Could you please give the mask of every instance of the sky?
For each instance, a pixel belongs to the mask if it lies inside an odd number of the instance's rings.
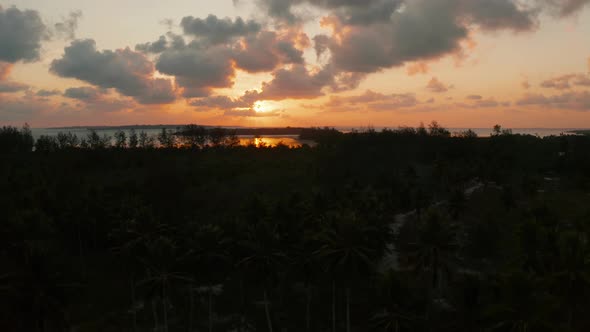
[[[158,0],[0,0],[0,126],[29,124],[34,127],[193,123],[208,125],[269,127],[276,126],[323,126],[382,127],[415,126],[435,120],[450,128],[489,128],[496,124],[514,128],[590,128],[590,0]]]

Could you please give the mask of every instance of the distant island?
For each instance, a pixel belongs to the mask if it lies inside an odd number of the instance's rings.
[[[590,130],[586,129],[588,130],[574,130],[570,132],[574,134],[581,135],[590,136]]]

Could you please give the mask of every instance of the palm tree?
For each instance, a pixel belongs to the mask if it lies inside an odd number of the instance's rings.
[[[563,300],[567,309],[567,325],[569,329],[573,329],[576,322],[576,311],[581,308],[586,308],[588,304],[587,295],[590,289],[590,247],[586,235],[576,231],[567,231],[560,235],[558,246],[558,259],[556,271],[549,276],[550,283]]]
[[[449,275],[451,270],[457,263],[456,251],[458,247],[455,228],[445,217],[435,210],[429,210],[419,223],[417,232],[414,239],[401,244],[400,249],[404,251],[406,255],[403,263],[417,272],[426,273],[430,275],[430,281],[429,286],[431,290],[440,291],[442,286],[442,279],[443,275]]]
[[[428,292],[427,318],[432,329],[432,318],[431,311],[435,296],[442,296],[443,286],[443,277],[450,277],[451,271],[457,264],[456,252],[458,247],[455,228],[448,219],[435,210],[431,209],[421,216],[412,239],[401,241],[400,251],[402,251],[401,260],[402,265],[420,275],[427,277],[426,281]]]
[[[512,331],[517,332],[540,331],[545,331],[549,330],[548,325],[546,321],[547,317],[551,317],[552,307],[551,302],[546,293],[542,291],[541,280],[533,274],[519,271],[499,275],[496,282],[500,295],[499,299],[488,306],[486,310],[486,315],[489,322],[489,331]]]
[[[176,283],[191,283],[194,281],[190,277],[179,268],[179,265],[184,259],[183,253],[179,252],[176,243],[171,239],[162,236],[147,243],[148,256],[141,259],[146,267],[147,277],[140,281],[138,285],[147,289],[147,296],[151,298],[153,304],[156,297],[160,297],[162,308],[164,331],[167,332],[169,328],[168,309],[170,305],[170,288]],[[157,319],[154,310],[154,318]]]
[[[372,241],[379,238],[376,228],[372,227],[357,219],[355,215],[351,214],[347,215],[338,215],[331,226],[326,226],[321,236],[322,246],[315,254],[323,262],[325,267],[334,277],[332,285],[333,295],[332,304],[333,318],[333,330],[335,330],[335,301],[336,277],[342,278],[346,285],[345,293],[346,301],[346,323],[347,331],[351,332],[351,316],[350,312],[351,296],[352,287],[360,275],[372,272],[376,261],[379,255]]]
[[[220,295],[223,291],[223,283],[227,277],[231,264],[230,258],[227,249],[229,242],[224,233],[219,226],[213,225],[203,225],[193,232],[194,236],[190,241],[188,245],[191,249],[186,255],[189,266],[199,267],[193,271],[193,279],[201,285],[197,287],[191,287],[190,295],[191,305],[189,311],[189,330],[192,331],[193,295],[193,291],[207,296],[209,317],[209,331],[213,331],[213,297]],[[205,270],[201,267],[207,267]]]
[[[410,330],[412,326],[418,319],[410,311],[406,309],[403,302],[412,296],[411,291],[407,285],[401,283],[398,272],[392,270],[388,270],[378,276],[376,289],[377,293],[376,297],[380,305],[380,310],[372,317],[371,322],[372,331],[398,332],[402,330]]]
[[[243,250],[244,254],[243,258],[238,262],[238,267],[244,269],[251,279],[262,283],[263,293],[263,303],[269,332],[273,331],[272,319],[270,313],[270,306],[269,289],[273,284],[277,278],[280,268],[288,262],[288,257],[281,249],[280,236],[276,230],[276,226],[267,221],[261,221],[256,224],[249,226],[247,230],[246,239],[241,241],[240,245]]]

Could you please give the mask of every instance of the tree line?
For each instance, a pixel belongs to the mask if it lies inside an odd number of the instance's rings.
[[[586,331],[590,326],[585,310],[590,306],[590,237],[588,198],[590,191],[590,138],[581,136],[538,137],[512,134],[498,126],[491,137],[476,139],[469,131],[456,136],[437,124],[415,128],[341,133],[331,129],[309,129],[307,136],[316,138],[318,146],[296,148],[227,146],[208,149],[213,140],[195,126],[190,145],[180,134],[172,135],[191,148],[155,149],[130,148],[132,134],[107,140],[97,134],[95,148],[81,148],[81,139],[66,133],[56,137],[57,150],[33,150],[29,128],[0,130],[0,212],[0,330],[5,331],[421,331]]]

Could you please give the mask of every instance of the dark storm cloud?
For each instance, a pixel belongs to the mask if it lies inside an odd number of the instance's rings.
[[[194,36],[205,39],[210,42],[215,44],[220,43],[225,43],[235,38],[255,34],[261,30],[261,25],[253,20],[245,21],[239,17],[234,20],[228,18],[220,19],[213,15],[209,15],[206,19],[196,18],[190,16],[182,18],[181,25],[185,34]]]
[[[12,63],[20,61],[30,62],[38,60],[40,56],[41,42],[47,38],[47,29],[38,12],[31,10],[20,10],[14,7],[3,9],[0,5],[0,61]]]
[[[133,97],[142,104],[161,104],[173,102],[176,98],[174,88],[171,81],[167,79],[154,79],[155,69],[153,63],[142,53],[135,52],[127,48],[114,51],[107,50],[98,52],[94,40],[75,40],[71,45],[65,48],[65,52],[62,58],[54,60],[51,64],[50,71],[62,77],[75,78],[92,84],[102,88],[113,88],[123,95]]]

